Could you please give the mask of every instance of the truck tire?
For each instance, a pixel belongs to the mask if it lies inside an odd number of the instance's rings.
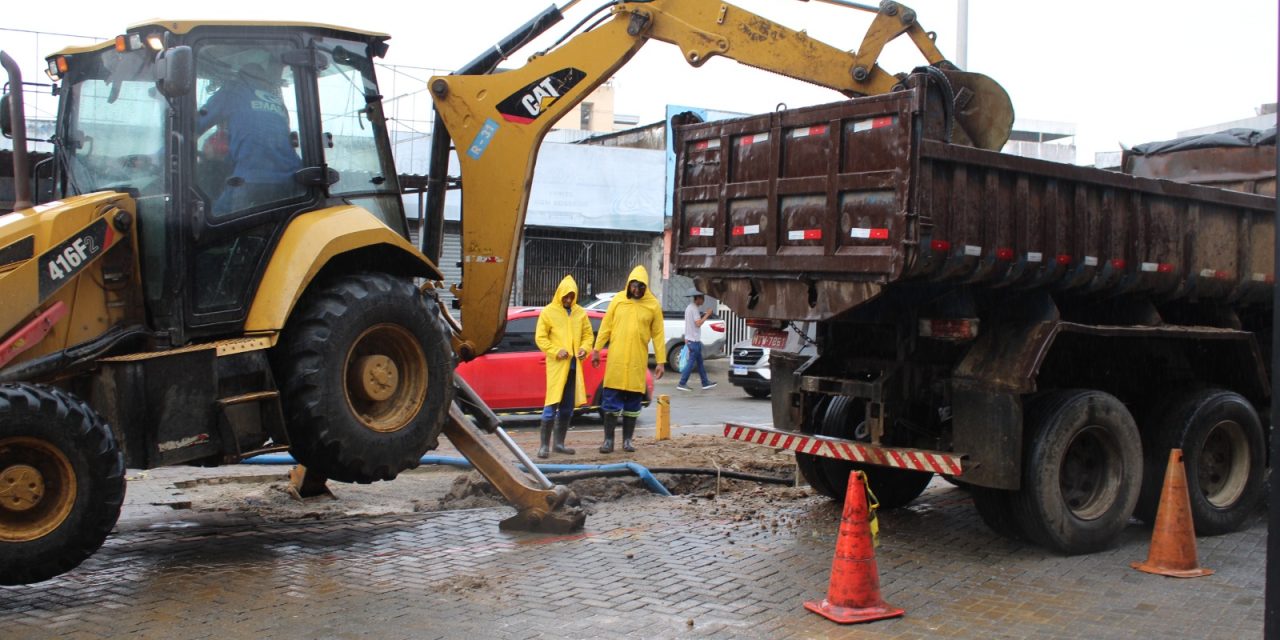
[[[1017,541],[1027,541],[1027,536],[1023,531],[1013,510],[1013,500],[1015,492],[972,485],[967,485],[980,517],[987,526],[1002,537]]]
[[[1219,389],[1201,389],[1168,404],[1170,408],[1144,430],[1145,466],[1142,489],[1135,515],[1148,523],[1154,523],[1171,448],[1183,449],[1187,484],[1195,532],[1199,535],[1220,535],[1238,530],[1264,497],[1265,448],[1261,421],[1248,400],[1236,393]]]
[[[1025,429],[1022,488],[1013,494],[1013,507],[1019,526],[1034,543],[1070,555],[1094,552],[1111,546],[1125,527],[1137,501],[1142,479],[1142,458],[1140,437],[1132,416],[1119,400],[1107,393],[1089,390],[1063,390],[1049,393],[1035,400],[1028,411]]]
[[[883,509],[892,509],[907,505],[923,493],[934,474],[930,473],[868,465],[796,452],[797,467],[808,483],[818,492],[834,500],[843,502],[847,488],[849,474],[856,469],[866,473],[867,483]],[[865,401],[844,397],[836,397],[831,400],[821,418],[816,421],[816,435],[869,441],[863,421]]]
[[[67,392],[51,387],[18,383],[0,385],[0,585],[18,585],[43,581],[71,570],[99,549],[118,519],[125,492],[124,459],[111,430],[86,403]]]
[[[288,322],[275,358],[292,455],[309,469],[337,481],[365,483],[395,478],[401,471],[416,467],[422,454],[435,447],[454,393],[452,378],[454,362],[447,329],[434,305],[406,279],[383,273],[364,272],[328,278],[306,291]]]

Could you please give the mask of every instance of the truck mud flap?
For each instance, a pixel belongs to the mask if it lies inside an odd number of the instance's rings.
[[[964,472],[964,454],[920,450],[916,449],[879,446],[849,440],[787,432],[763,426],[752,426],[727,423],[722,434],[726,437],[745,442],[817,456],[895,468],[937,473],[960,478]]]

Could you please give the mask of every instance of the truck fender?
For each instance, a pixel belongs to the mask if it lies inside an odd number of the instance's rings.
[[[338,206],[301,214],[290,222],[274,251],[252,302],[245,325],[245,332],[269,332],[282,330],[299,298],[324,267],[338,260],[376,252],[377,269],[401,275],[438,280],[444,279],[438,268],[409,242],[365,209],[354,206]]]

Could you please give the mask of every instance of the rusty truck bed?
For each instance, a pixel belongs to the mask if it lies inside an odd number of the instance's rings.
[[[672,263],[681,273],[695,277],[742,316],[781,319],[828,320],[878,295],[886,285],[901,282],[947,282],[1014,289],[1048,287],[1068,295],[1144,295],[1160,301],[1184,298],[1236,304],[1270,304],[1273,281],[1274,198],[1010,155],[943,143],[939,114],[927,112],[923,91],[917,88],[897,93],[678,128]]]

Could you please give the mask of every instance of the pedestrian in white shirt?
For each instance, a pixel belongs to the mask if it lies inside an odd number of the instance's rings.
[[[701,328],[714,312],[714,308],[709,308],[704,312],[700,310],[705,300],[705,294],[695,289],[688,294],[693,298],[684,313],[684,336],[686,357],[685,362],[681,370],[681,377],[676,388],[682,391],[692,391],[686,384],[695,366],[700,376],[703,390],[710,390],[718,385],[709,379],[706,372],[702,353]]]

